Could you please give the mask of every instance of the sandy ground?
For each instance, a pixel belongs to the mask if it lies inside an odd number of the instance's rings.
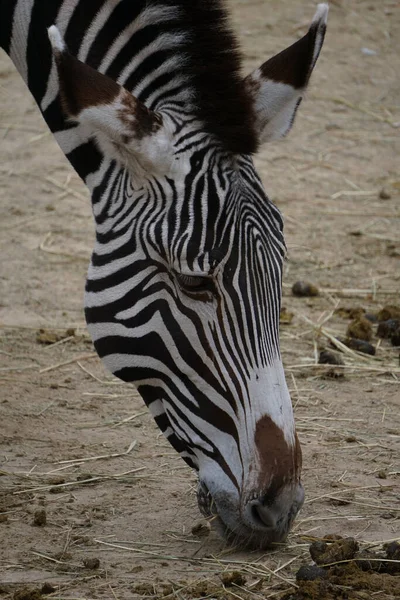
[[[97,360],[85,329],[82,306],[85,275],[93,237],[91,210],[85,189],[50,136],[20,78],[5,55],[0,55],[0,463],[0,595],[10,599],[21,587],[40,588],[45,581],[55,586],[57,598],[158,598],[170,592],[169,598],[270,598],[290,588],[294,573],[307,558],[307,540],[332,532],[355,536],[360,542],[377,543],[400,536],[400,423],[399,350],[380,340],[375,358],[345,355],[344,377],[330,378],[315,362],[319,349],[329,345],[328,335],[343,337],[349,321],[332,312],[339,307],[362,307],[374,313],[387,304],[399,304],[400,283],[399,58],[400,3],[393,0],[338,0],[331,3],[329,33],[310,90],[289,139],[264,149],[256,160],[267,189],[284,213],[289,256],[285,269],[284,306],[295,315],[291,324],[282,326],[282,349],[304,455],[304,483],[308,499],[285,546],[264,555],[229,550],[215,533],[199,540],[190,530],[201,519],[195,501],[195,477],[163,439],[135,390],[110,377]],[[229,0],[246,55],[246,71],[304,34],[315,4],[307,0]],[[196,588],[188,582],[212,579],[232,567],[244,572],[248,583],[210,594],[206,584]],[[320,296],[310,299],[292,297],[291,284],[300,279],[310,280],[322,290]],[[41,344],[40,327],[54,344]],[[44,511],[48,520],[44,526],[34,524]],[[363,597],[395,598],[383,594]]]

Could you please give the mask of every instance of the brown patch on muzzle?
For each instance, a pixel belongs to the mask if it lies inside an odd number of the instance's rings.
[[[285,439],[283,432],[269,416],[264,416],[256,423],[255,442],[259,457],[260,464],[259,483],[259,488],[263,490],[268,490],[267,496],[270,497],[272,501],[280,489],[287,484],[299,482],[302,463],[302,457],[300,445],[296,433],[293,445],[289,444]]]

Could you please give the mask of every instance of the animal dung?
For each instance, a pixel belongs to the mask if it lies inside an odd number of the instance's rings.
[[[380,322],[377,331],[377,336],[381,338],[388,339],[393,336],[400,325],[400,321],[396,319],[390,319]]]
[[[292,322],[295,314],[289,311],[284,307],[282,307],[280,311],[280,324],[286,325],[290,325]]]
[[[241,586],[245,585],[246,581],[245,577],[241,572],[237,571],[229,571],[221,573],[220,577],[222,582],[224,586],[228,587],[237,586]]]
[[[92,557],[94,558],[86,558],[83,560],[83,564],[85,568],[92,570],[98,569],[100,566],[100,560],[96,557]]]
[[[358,543],[352,538],[345,538],[329,544],[322,541],[317,541],[312,543],[309,549],[312,559],[319,565],[326,565],[340,561],[353,559],[359,549]]]
[[[292,295],[299,297],[314,297],[319,295],[319,291],[317,287],[311,283],[302,281],[298,281],[292,285]]]
[[[318,579],[326,579],[329,573],[324,569],[318,566],[310,565],[303,565],[296,574],[296,581],[314,581]]]
[[[320,364],[337,365],[343,365],[344,363],[341,357],[336,353],[332,352],[328,350],[322,350],[319,355],[319,359],[318,363]]]
[[[387,305],[382,308],[378,313],[377,317],[379,322],[386,321],[392,319],[400,319],[400,306],[392,305]]]
[[[355,338],[347,338],[344,342],[346,346],[355,351],[370,355],[375,357],[376,352],[376,348],[370,343],[366,341]]]
[[[45,509],[37,509],[34,514],[33,525],[40,527],[45,526],[47,521],[47,517]]]
[[[363,317],[360,317],[350,323],[347,329],[347,338],[355,338],[359,340],[367,341],[367,342],[371,341],[373,332],[372,325],[368,320]]]
[[[353,308],[342,307],[335,309],[334,314],[343,318],[352,319],[358,319],[365,315],[365,309],[361,307]]]

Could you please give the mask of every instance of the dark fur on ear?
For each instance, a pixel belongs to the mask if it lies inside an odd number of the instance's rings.
[[[241,72],[241,57],[236,39],[227,21],[227,13],[224,0],[171,0],[162,3],[180,7],[182,18],[182,30],[189,33],[189,42],[185,50],[189,57],[188,65],[184,68],[192,81],[195,92],[195,109],[198,116],[205,124],[206,130],[215,135],[226,150],[235,153],[251,154],[257,151],[258,141],[256,133],[252,99],[243,83]]]

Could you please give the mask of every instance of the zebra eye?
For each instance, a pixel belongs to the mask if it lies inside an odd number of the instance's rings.
[[[216,290],[214,282],[211,277],[203,276],[195,276],[178,273],[175,274],[178,284],[182,291],[193,298],[201,300],[210,300],[211,295],[216,295]]]

